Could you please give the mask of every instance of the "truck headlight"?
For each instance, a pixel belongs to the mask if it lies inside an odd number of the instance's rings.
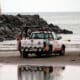
[[[25,51],[28,51],[28,48],[26,48]]]

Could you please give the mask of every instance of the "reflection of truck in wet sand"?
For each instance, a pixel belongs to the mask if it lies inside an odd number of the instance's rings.
[[[18,67],[18,80],[59,80],[60,79],[56,79],[59,77],[60,78],[63,71],[64,69],[65,71],[65,66],[36,66],[26,65],[28,66],[24,65],[22,65]],[[57,78],[55,79],[54,79],[55,77]]]
[[[37,32],[32,32],[30,36],[28,38],[20,40],[18,46],[19,50],[21,53],[23,57],[28,57],[28,53],[29,54],[35,53],[37,56],[41,57],[40,56],[46,55],[44,56],[49,56],[53,54],[54,53],[55,54],[59,53],[58,54],[63,56],[65,53],[65,45],[62,43],[61,38],[62,37],[58,37],[57,34],[53,33],[55,32],[45,31],[35,31]]]
[[[48,80],[46,79],[49,75],[49,74],[53,72],[53,67],[51,66],[19,66],[18,69],[18,80]]]

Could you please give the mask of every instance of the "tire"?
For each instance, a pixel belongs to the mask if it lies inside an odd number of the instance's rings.
[[[48,51],[49,52],[45,52],[46,56],[46,57],[50,56],[50,52]]]
[[[28,52],[25,52],[25,50],[21,53],[23,54],[23,58],[27,58],[28,56]]]
[[[39,52],[36,52],[36,55],[39,57],[43,56],[41,54],[43,53]]]
[[[62,47],[62,48],[59,54],[61,55],[59,56],[64,56],[65,54],[65,47]]]
[[[52,54],[52,45],[49,45],[49,51],[45,53],[48,54],[45,56],[51,56]]]
[[[46,51],[46,56],[51,56],[52,55],[52,51],[50,49],[47,53]]]

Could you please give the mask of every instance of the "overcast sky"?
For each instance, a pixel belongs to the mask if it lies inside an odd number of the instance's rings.
[[[3,13],[10,12],[66,12],[64,11],[69,12],[76,11],[74,12],[78,11],[77,12],[79,11],[80,13],[80,0],[1,0],[1,8]]]

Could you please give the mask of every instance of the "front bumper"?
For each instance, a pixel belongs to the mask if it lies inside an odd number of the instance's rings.
[[[25,52],[32,53],[43,52],[41,53],[45,52],[48,52],[48,49],[41,47],[21,47],[21,51],[23,52],[24,51]],[[61,48],[56,48],[51,52],[56,53],[61,51]]]
[[[25,47],[27,48],[21,48],[21,51],[30,52],[30,53],[35,52],[40,52],[44,49],[40,47],[41,48],[35,48],[29,47],[31,48]]]

